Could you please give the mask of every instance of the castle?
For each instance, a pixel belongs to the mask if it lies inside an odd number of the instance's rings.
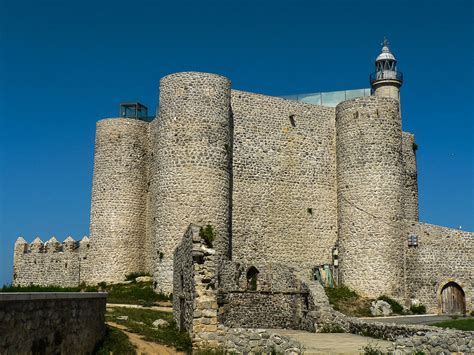
[[[215,74],[188,72],[172,74],[161,79],[159,105],[153,120],[142,117],[142,106],[136,105],[131,116],[124,110],[120,117],[101,120],[97,124],[90,229],[90,236],[78,242],[68,237],[62,244],[53,237],[44,244],[38,237],[30,245],[22,238],[16,240],[14,258],[14,285],[35,284],[73,286],[83,283],[120,282],[131,272],[146,272],[153,274],[155,291],[168,293],[185,291],[184,276],[176,277],[188,265],[182,255],[192,253],[192,240],[200,234],[192,225],[212,227],[215,237],[212,247],[221,262],[221,284],[235,276],[236,283],[247,274],[251,284],[259,274],[258,290],[283,282],[285,291],[294,280],[281,270],[295,270],[301,274],[312,275],[318,270],[328,270],[335,282],[346,285],[366,297],[387,295],[405,303],[422,302],[430,312],[463,313],[474,308],[474,234],[418,222],[416,146],[413,134],[401,131],[400,92],[404,77],[397,69],[395,58],[385,42],[370,79],[371,90],[347,91],[334,108],[321,102],[313,103],[234,90],[229,79]],[[177,249],[185,234],[191,236],[185,249]],[[173,260],[176,252],[180,255],[178,264]],[[236,320],[227,313],[229,325]]]

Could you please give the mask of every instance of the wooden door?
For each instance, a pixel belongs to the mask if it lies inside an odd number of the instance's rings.
[[[450,282],[444,286],[441,292],[441,305],[443,314],[465,314],[465,295],[462,289],[456,282]]]

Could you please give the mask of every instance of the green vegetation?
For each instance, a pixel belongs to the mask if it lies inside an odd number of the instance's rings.
[[[420,304],[421,305],[412,305],[410,308],[411,313],[416,314],[426,314],[426,307],[424,305]]]
[[[135,279],[138,277],[147,276],[151,276],[150,274],[142,272],[134,272],[129,274],[125,277],[127,281],[131,281],[135,282]]]
[[[431,325],[443,328],[448,328],[461,330],[468,331],[474,331],[474,319],[470,318],[466,319],[461,319],[445,321],[433,324]]]
[[[203,228],[202,226],[200,229],[199,236],[203,239],[207,246],[211,247],[213,246],[213,242],[215,239],[216,234],[212,226],[211,225],[207,225],[207,226]]]
[[[107,355],[111,354],[118,355],[131,355],[136,353],[135,348],[128,338],[126,334],[117,329],[107,326],[105,338],[103,340],[94,351],[94,355]]]
[[[383,353],[378,344],[373,344],[369,342],[367,345],[363,346],[360,350],[366,355],[382,355]]]
[[[120,307],[108,310],[106,316],[106,320],[118,323],[127,327],[129,331],[142,335],[145,340],[151,341],[175,347],[179,351],[191,351],[191,341],[187,332],[179,332],[177,329],[173,319],[172,313],[167,312],[163,312],[145,309],[121,308]],[[169,322],[169,326],[162,328],[153,328],[152,323],[159,318]],[[121,320],[116,318],[120,316],[128,316],[128,320]]]
[[[345,333],[344,329],[340,326],[337,324],[331,323],[327,323],[323,325],[319,330],[320,333]]]
[[[395,300],[387,296],[383,295],[378,297],[378,300],[382,300],[390,304],[390,305],[392,309],[393,313],[399,314],[403,314],[405,313],[402,305]]]
[[[156,302],[161,302],[170,301],[170,296],[155,293],[152,286],[152,282],[136,282],[134,281],[127,284],[119,284],[107,285],[105,282],[101,283],[97,286],[86,286],[84,283],[77,287],[43,286],[38,286],[34,285],[23,287],[8,285],[2,287],[1,292],[95,292],[102,291],[108,293],[107,302],[109,303],[136,304],[146,306],[152,306]]]
[[[330,304],[333,305],[334,309],[343,313],[350,316],[363,317],[371,316],[370,309],[371,304],[371,300],[360,296],[355,292],[351,290],[345,286],[341,286],[334,288],[325,288],[326,293],[328,297]]]

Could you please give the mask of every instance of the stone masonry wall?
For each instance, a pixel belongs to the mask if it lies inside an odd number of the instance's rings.
[[[77,286],[88,277],[87,272],[88,253],[90,245],[89,238],[85,237],[79,242],[74,241],[71,237],[66,238],[63,243],[58,242],[54,236],[44,244],[38,237],[30,245],[21,237],[15,242],[14,259],[14,265],[13,286],[20,286],[38,285],[47,286],[55,286],[72,287]]]
[[[96,293],[0,293],[0,354],[91,354],[96,346],[105,335],[105,320],[106,294]]]
[[[286,266],[272,263],[263,264],[223,261],[219,268],[218,281],[219,279],[218,296],[219,313],[218,315],[219,323],[229,327],[258,328],[284,328],[314,330],[313,322],[308,320],[308,313],[313,310],[308,287],[297,278],[293,269]],[[253,290],[247,277],[247,272],[255,267],[258,272],[255,285],[257,287]]]
[[[111,282],[124,280],[126,275],[132,272],[141,272],[146,271],[146,254],[151,251],[144,248],[146,241],[146,209],[148,186],[148,123],[137,119],[119,118],[101,120],[97,124],[94,163],[90,230],[91,240],[91,249],[90,253],[91,265],[89,283],[97,283],[102,281]]]
[[[218,271],[218,266],[224,264],[226,260],[204,241],[199,234],[200,226],[190,225],[187,230],[181,242],[176,249],[174,254],[173,293],[173,312],[174,320],[179,326],[181,330],[187,330],[190,334],[194,350],[203,350],[218,349],[238,354],[278,352],[279,353],[298,354],[302,353],[302,346],[297,342],[288,338],[263,329],[256,329],[230,328],[218,323],[218,317],[217,288],[219,280]]]
[[[405,219],[415,221],[419,221],[418,196],[418,184],[417,175],[416,152],[415,138],[413,134],[406,132],[402,132],[402,149],[404,172],[404,191],[403,189],[404,213]]]
[[[427,224],[417,223],[410,223],[407,228],[407,235],[414,235],[418,237],[418,247],[409,247],[405,241],[404,259],[407,299],[417,299],[427,307],[428,312],[437,313],[441,312],[440,294],[443,286],[452,280],[461,286],[465,294],[467,312],[474,310],[474,233]]]
[[[230,102],[230,82],[227,78],[213,74],[189,72],[175,74],[162,78],[160,82],[160,103],[158,116],[151,124],[150,130],[151,152],[149,224],[150,234],[153,239],[154,275],[157,290],[167,293],[172,292],[173,280],[173,253],[190,223],[202,225],[211,224],[216,233],[215,247],[218,252],[227,255],[229,251],[232,137],[232,126]]]
[[[262,263],[274,262],[309,269],[316,265],[331,262],[331,249],[336,241],[336,185],[334,108],[320,106],[268,96],[232,90],[232,109],[234,121],[232,232],[232,247],[233,259],[252,261]]]
[[[338,218],[340,257],[340,273],[342,283],[364,296],[377,297],[383,294],[398,298],[403,297],[403,229],[398,226],[404,217],[403,202],[403,189],[404,175],[402,155],[402,134],[398,100],[390,98],[371,96],[344,101],[336,107],[338,208]]]

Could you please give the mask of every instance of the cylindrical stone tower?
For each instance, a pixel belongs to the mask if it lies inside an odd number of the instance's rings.
[[[396,297],[402,293],[402,252],[404,236],[398,225],[403,216],[403,185],[402,134],[398,100],[386,97],[369,96],[341,102],[336,108],[336,131],[338,203],[338,233],[340,252],[340,274],[342,283],[362,295],[370,297],[375,297],[384,294]]]
[[[91,246],[89,264],[94,266],[83,277],[89,283],[122,281],[128,273],[145,271],[145,247],[147,186],[148,182],[148,139],[147,135],[148,123],[137,119],[118,118],[100,120],[97,124],[96,135],[90,230]]]
[[[224,256],[229,255],[230,191],[231,182],[232,124],[230,100],[231,83],[227,78],[213,74],[190,72],[168,75],[160,80],[160,104],[157,119],[151,123],[150,132],[151,149],[150,224],[151,238],[155,238],[153,247],[155,268],[154,277],[155,289],[160,292],[168,293],[172,292],[173,282],[173,254],[176,247],[180,242],[189,224],[211,225],[216,233],[216,238],[212,246]]]

